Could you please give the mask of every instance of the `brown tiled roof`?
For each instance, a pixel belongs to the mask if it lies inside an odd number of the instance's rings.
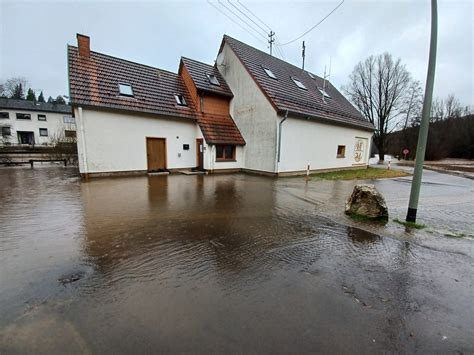
[[[216,67],[189,58],[181,57],[181,62],[187,69],[192,79],[195,84],[197,89],[202,91],[209,92],[226,96],[230,97],[234,96],[231,91],[226,82]],[[211,74],[215,76],[219,82],[219,86],[211,84],[207,78],[206,74]]]
[[[245,145],[245,141],[235,123],[230,115],[221,115],[204,113],[200,113],[200,117],[198,119],[198,123],[207,143],[214,144],[226,144]]]
[[[263,92],[278,112],[282,113],[288,110],[289,114],[318,119],[324,122],[355,126],[365,129],[374,129],[373,125],[364,118],[334,86],[327,82],[325,90],[331,98],[326,98],[324,103],[322,95],[318,88],[323,88],[323,79],[311,73],[313,78],[306,71],[230,37],[225,34],[220,50],[226,42],[237,56]],[[296,78],[303,83],[307,90],[301,89],[293,82],[292,77]],[[264,67],[270,69],[278,79],[270,78],[264,71]]]
[[[113,109],[117,109],[169,116],[196,119],[197,114],[189,94],[181,78],[178,74],[137,63],[95,52],[90,51],[90,58],[79,56],[77,47],[68,46],[68,57],[70,96],[72,105],[82,105]],[[118,83],[131,84],[134,93],[134,97],[119,96]],[[174,94],[183,94],[189,106],[178,106],[175,99]]]

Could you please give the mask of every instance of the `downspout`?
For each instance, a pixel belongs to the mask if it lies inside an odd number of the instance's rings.
[[[279,122],[278,137],[278,145],[277,164],[277,169],[276,173],[278,174],[279,166],[281,155],[281,139],[282,125],[286,120],[288,117],[288,110],[286,110],[284,118]]]
[[[80,125],[80,129],[82,144],[82,154],[83,160],[84,176],[87,180],[88,175],[87,158],[86,146],[85,135],[82,107],[78,107],[78,117]]]

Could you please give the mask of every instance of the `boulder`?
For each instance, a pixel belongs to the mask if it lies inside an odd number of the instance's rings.
[[[388,211],[384,197],[376,190],[374,185],[363,184],[359,184],[354,187],[352,194],[346,202],[345,213],[351,215],[356,215],[371,218],[388,218]]]

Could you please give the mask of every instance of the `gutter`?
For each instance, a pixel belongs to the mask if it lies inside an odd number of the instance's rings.
[[[288,110],[286,110],[284,118],[279,122],[278,137],[278,145],[277,164],[277,174],[278,172],[278,163],[280,162],[281,154],[281,140],[282,124],[287,120],[288,116]]]

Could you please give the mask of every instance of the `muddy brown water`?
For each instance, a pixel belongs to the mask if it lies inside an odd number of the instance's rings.
[[[456,353],[474,353],[473,278],[473,241],[468,238],[448,238],[433,233],[409,234],[391,222],[386,226],[351,223],[340,212],[330,212],[341,206],[352,186],[349,182],[305,182],[301,179],[274,179],[245,175],[189,176],[181,175],[104,179],[81,182],[72,168],[15,168],[0,170],[0,353],[7,353],[267,353]],[[470,228],[469,214],[471,186],[460,182],[449,187],[448,201],[452,201],[456,186],[464,186],[455,208],[446,207],[447,225],[460,225],[463,231]],[[405,183],[400,181],[400,190],[389,192],[389,206],[400,210],[398,196],[406,193]],[[439,201],[444,194],[427,194],[431,201]]]

